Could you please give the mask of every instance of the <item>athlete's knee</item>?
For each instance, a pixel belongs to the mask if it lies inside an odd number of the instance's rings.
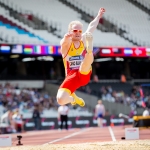
[[[57,103],[60,105],[64,105],[64,100],[62,98],[58,98],[57,96]]]
[[[59,92],[56,97],[57,101],[59,105],[63,105],[64,103],[64,99],[62,95],[59,95]]]
[[[60,105],[64,105],[64,101],[61,97],[57,97],[57,103]]]
[[[62,105],[66,104],[67,95],[63,92],[62,91],[58,91],[56,98],[59,105]]]

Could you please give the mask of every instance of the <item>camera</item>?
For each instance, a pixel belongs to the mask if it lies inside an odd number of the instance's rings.
[[[15,145],[23,145],[21,142],[21,140],[22,136],[20,135],[17,136],[18,140],[18,144]]]
[[[18,140],[19,140],[23,137],[19,135],[18,137],[17,135]]]

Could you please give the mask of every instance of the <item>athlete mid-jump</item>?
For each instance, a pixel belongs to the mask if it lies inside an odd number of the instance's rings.
[[[73,21],[69,23],[68,29],[68,33],[66,33],[60,43],[61,45],[61,52],[63,59],[65,69],[66,73],[66,77],[65,79],[58,90],[57,97],[57,102],[61,105],[67,104],[70,103],[73,105],[77,104],[83,107],[85,103],[83,99],[78,97],[74,92],[80,87],[86,85],[90,80],[90,78],[92,71],[91,63],[92,64],[94,59],[93,54],[93,38],[92,34],[97,27],[98,24],[100,19],[105,11],[105,9],[101,7],[97,15],[94,20],[90,23],[85,33],[82,33],[82,31],[83,25],[78,21]]]

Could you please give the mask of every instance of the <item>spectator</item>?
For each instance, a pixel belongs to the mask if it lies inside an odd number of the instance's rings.
[[[38,130],[42,129],[41,128],[41,124],[40,113],[38,105],[37,107],[36,105],[33,112],[33,116],[32,117],[35,125],[35,129]]]
[[[7,133],[7,128],[11,128],[11,130],[14,134],[16,131],[16,130],[14,126],[14,124],[12,118],[13,112],[10,110],[8,110],[8,111],[4,113],[1,117],[0,121],[0,125],[1,129],[3,129],[2,133]]]
[[[147,106],[143,112],[143,116],[150,116],[149,109],[148,110]]]
[[[126,83],[126,78],[124,74],[122,74],[121,77],[121,81],[122,83]]]
[[[129,113],[129,117],[132,118],[133,118],[133,115],[134,117],[137,113],[136,108],[136,106],[131,106],[131,109]]]
[[[103,127],[103,118],[105,115],[105,106],[103,105],[101,100],[98,100],[98,103],[95,108],[95,116],[97,119],[97,123],[98,127]]]
[[[15,113],[14,113],[12,117],[14,124],[14,126],[17,132],[24,132],[24,126],[23,115],[19,113],[19,109],[17,109]]]
[[[63,127],[63,122],[65,122],[65,127],[67,131],[68,129],[68,124],[67,123],[68,119],[68,115],[69,109],[67,105],[61,105],[63,106],[59,106],[58,111],[58,120],[62,121],[61,122],[60,127],[61,131]]]
[[[106,109],[105,116],[109,116],[110,114],[108,110],[109,109]]]
[[[93,80],[96,84],[99,80],[97,75],[96,75],[93,76]]]
[[[107,86],[106,88],[109,93],[112,93],[112,89],[111,86]]]
[[[150,97],[149,97],[146,103],[146,105],[150,110]]]

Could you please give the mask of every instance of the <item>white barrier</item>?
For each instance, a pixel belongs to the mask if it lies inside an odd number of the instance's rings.
[[[128,140],[135,140],[139,139],[139,128],[125,128],[125,139]]]
[[[11,135],[0,135],[0,148],[2,146],[3,147],[8,146],[12,146],[12,139]]]

